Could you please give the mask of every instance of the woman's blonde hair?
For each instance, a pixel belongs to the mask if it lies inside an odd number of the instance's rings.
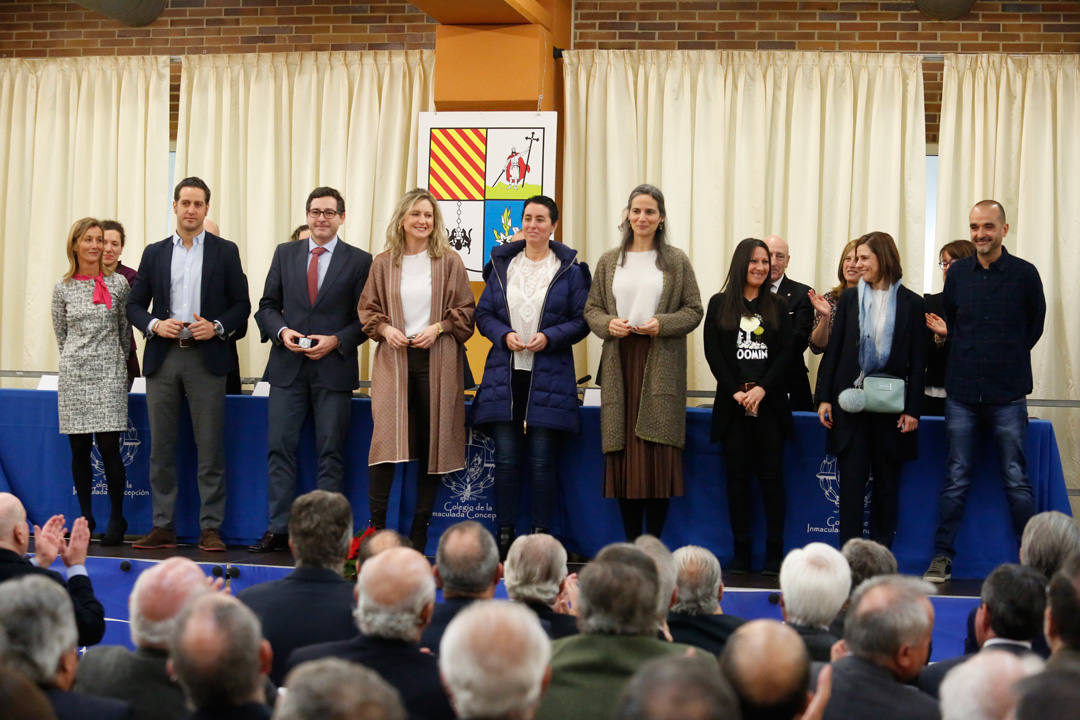
[[[844,264],[846,257],[849,253],[854,251],[859,241],[859,237],[849,241],[845,246],[841,254],[837,270],[837,277],[840,283],[832,289],[833,294],[838,298],[847,287],[846,280],[844,276]]]
[[[71,226],[67,241],[67,254],[69,261],[69,269],[63,277],[64,282],[70,280],[77,271],[78,263],[76,247],[79,241],[88,230],[94,227],[102,229],[102,223],[95,218],[85,217],[78,220]],[[104,267],[102,256],[98,258],[99,272],[108,275],[112,274],[111,270]]]
[[[428,255],[432,258],[440,258],[451,248],[438,202],[428,190],[418,187],[406,193],[399,202],[386,231],[386,248],[390,253],[394,265],[399,265],[405,249],[405,233],[402,225],[408,213],[418,201],[426,200],[431,203],[433,210],[434,229],[428,239]]]

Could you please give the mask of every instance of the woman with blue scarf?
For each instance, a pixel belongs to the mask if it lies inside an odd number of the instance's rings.
[[[838,304],[834,325],[820,370],[817,389],[818,416],[828,430],[828,452],[837,456],[840,485],[839,512],[839,544],[863,534],[863,516],[867,479],[873,478],[870,524],[870,538],[890,548],[897,527],[898,487],[902,463],[917,456],[917,427],[923,392],[927,347],[924,320],[925,304],[922,297],[900,284],[903,269],[893,237],[883,232],[870,232],[856,241],[856,263],[861,276],[858,286],[844,291]],[[902,410],[895,412],[863,411],[864,396],[859,390],[870,375],[889,376],[904,382]]]

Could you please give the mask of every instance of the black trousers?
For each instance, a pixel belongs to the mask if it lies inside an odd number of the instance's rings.
[[[413,522],[416,526],[419,519],[425,526],[430,516],[436,499],[439,482],[438,476],[427,472],[429,457],[430,429],[430,416],[429,351],[409,348],[407,352],[408,363],[407,398],[410,423],[409,428],[410,455],[417,459],[419,470],[417,501]],[[386,515],[395,472],[399,463],[386,462],[369,467],[369,506],[372,524],[379,529],[386,527]]]
[[[766,525],[766,554],[771,557],[782,553],[786,498],[783,482],[783,452],[785,429],[785,419],[781,414],[763,409],[757,418],[739,416],[729,424],[724,438],[730,520],[736,554],[750,552],[753,509],[752,480],[756,476],[763,496]]]
[[[93,471],[91,458],[95,435],[104,468],[111,508],[111,518],[118,521],[122,516],[122,507],[126,481],[126,472],[119,448],[120,433],[116,431],[67,435],[72,453],[72,475],[82,515],[93,528],[95,524],[92,508]]]
[[[850,440],[838,456],[837,466],[840,486],[839,507],[839,541],[841,546],[849,539],[863,536],[864,514],[868,479],[872,481],[872,498],[870,502],[870,539],[891,548],[897,525],[899,477],[903,461],[896,458],[897,414],[861,413],[856,421],[851,423],[854,432]]]

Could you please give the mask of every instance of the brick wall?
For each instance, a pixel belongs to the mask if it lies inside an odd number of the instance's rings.
[[[822,0],[738,0],[730,1],[674,0],[575,0],[574,49],[708,49],[876,51],[934,54],[963,52],[1080,53],[1080,2],[977,1],[968,15],[949,21],[935,20],[917,11],[914,2]],[[942,87],[943,63],[939,60],[924,61],[927,142],[937,143]]]
[[[953,21],[933,20],[915,10],[915,2],[834,0],[576,0],[574,14],[574,47],[578,49],[765,49],[891,51],[937,54],[953,52],[1080,52],[1080,2],[977,1],[969,15]],[[340,0],[170,0],[164,13],[148,27],[131,28],[70,2],[47,0],[0,0],[0,57],[34,57],[127,54],[170,54],[434,48],[435,22],[421,11],[399,0],[373,0],[365,3]],[[929,59],[924,65],[928,142],[936,142],[942,87],[942,61]],[[174,134],[179,82],[179,64],[172,65]]]
[[[435,21],[402,0],[373,0],[364,3],[335,0],[170,0],[160,17],[148,26],[133,28],[73,3],[38,0],[0,0],[0,57],[46,57],[104,55],[168,54],[174,56],[189,54],[348,50],[434,49]],[[171,68],[170,114],[170,136],[175,140],[178,111],[180,64],[174,62]]]

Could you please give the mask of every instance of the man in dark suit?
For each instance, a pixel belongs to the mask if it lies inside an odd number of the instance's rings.
[[[563,594],[568,577],[566,550],[558,540],[546,533],[534,533],[517,537],[509,549],[505,565],[505,586],[510,599],[524,604],[536,614],[545,632],[553,640],[578,633],[576,617],[553,609]]]
[[[210,201],[210,190],[200,178],[190,176],[175,187],[173,208],[178,222],[173,236],[148,246],[143,253],[137,278],[126,308],[128,320],[147,335],[143,366],[147,382],[147,404],[151,433],[150,477],[153,506],[153,530],[133,543],[133,549],[153,549],[177,546],[173,520],[177,491],[175,447],[182,399],[187,397],[198,454],[198,482],[201,499],[199,548],[205,551],[225,551],[220,529],[226,508],[224,438],[226,376],[231,366],[227,340],[245,329],[251,305],[237,245],[206,231],[203,227]]]
[[[41,575],[28,575],[21,578],[0,583],[0,626],[6,630],[9,646],[5,660],[10,669],[20,672],[44,691],[59,720],[129,720],[132,716],[131,704],[122,701],[85,695],[71,691],[78,661],[76,624],[71,599],[60,585]]]
[[[493,598],[496,587],[503,574],[503,567],[499,560],[498,548],[494,538],[484,526],[474,521],[463,521],[453,525],[441,535],[437,549],[434,575],[437,583],[443,592],[443,602],[436,605],[431,621],[424,631],[420,642],[422,646],[436,652],[445,628],[457,613],[476,600]]]
[[[781,609],[784,620],[802,637],[811,660],[829,663],[831,648],[839,639],[830,632],[828,627],[848,598],[851,581],[850,569],[844,556],[832,546],[817,542],[793,550],[785,557],[780,571]]]
[[[313,645],[292,651],[287,664],[289,670],[304,662],[333,656],[372,668],[400,692],[410,718],[451,719],[455,716],[439,677],[438,663],[433,654],[422,652],[419,644],[420,634],[431,618],[434,605],[435,584],[428,561],[418,552],[409,548],[391,548],[364,562],[357,580],[357,600],[356,621],[360,632],[350,640]]]
[[[770,251],[770,287],[772,292],[785,298],[792,329],[792,346],[790,350],[791,363],[785,377],[785,387],[789,397],[789,403],[792,410],[811,411],[815,409],[811,394],[808,373],[804,358],[813,326],[814,310],[809,298],[810,287],[786,277],[786,270],[790,257],[787,241],[777,235],[769,235],[764,240]]]
[[[264,637],[269,641],[274,652],[274,662],[269,678],[277,685],[283,684],[288,656],[296,647],[347,639],[355,634],[353,615],[354,585],[343,578],[344,564],[352,536],[352,512],[349,502],[342,494],[315,490],[299,497],[293,502],[289,520],[289,540],[297,568],[286,577],[252,586],[236,596],[255,612],[261,623]],[[310,611],[317,606],[318,612]]]
[[[253,612],[233,597],[219,593],[207,593],[192,600],[181,613],[169,640],[169,669],[183,688],[189,706],[195,710],[188,716],[189,720],[209,720],[213,718],[229,718],[233,720],[270,720],[271,709],[266,700],[266,677],[272,662],[272,650],[269,643],[262,637],[258,620]]]
[[[927,582],[897,575],[875,577],[865,581],[855,593],[845,621],[845,643],[848,654],[832,663],[832,690],[823,720],[850,720],[854,718],[872,718],[876,720],[937,720],[941,715],[936,701],[910,684],[924,667],[929,656],[935,611],[928,597],[935,589]]]
[[[722,651],[728,639],[745,620],[741,618],[723,613],[721,605],[724,590],[720,563],[712,552],[703,547],[690,545],[679,548],[673,553],[676,570],[677,595],[667,619],[669,630],[674,641],[698,647],[718,656]]]
[[[52,516],[41,529],[35,526],[35,556],[32,562],[24,558],[29,548],[30,531],[25,509],[17,497],[9,493],[0,493],[0,583],[28,575],[46,576],[66,589],[73,605],[79,645],[88,646],[101,642],[105,629],[104,608],[95,596],[92,584],[84,566],[91,534],[85,519],[79,518],[72,525],[70,542],[64,539],[64,518],[60,515]],[[48,569],[59,555],[66,568],[67,582],[57,573]]]
[[[981,652],[991,649],[1007,651],[1019,656],[1033,655],[1032,642],[1043,630],[1046,579],[1034,569],[1016,564],[1003,564],[994,569],[982,584],[980,605],[975,615],[975,634]],[[938,698],[942,681],[951,669],[975,656],[963,655],[933,663],[920,672],[917,684],[927,694]]]
[[[345,473],[344,447],[349,425],[352,392],[359,384],[357,348],[366,338],[356,311],[372,260],[371,255],[342,241],[337,233],[345,218],[345,201],[335,188],[316,187],[307,198],[306,211],[312,235],[307,241],[283,243],[276,248],[255,318],[263,341],[273,341],[269,359],[268,470],[269,524],[265,536],[248,550],[257,553],[286,549],[289,509],[295,490],[297,471],[296,454],[301,428],[310,408],[313,414],[318,462],[317,484],[320,489],[344,494]]]
[[[76,692],[130,702],[134,709],[134,720],[179,720],[188,714],[183,691],[171,677],[167,669],[167,643],[177,617],[189,600],[211,590],[207,577],[197,564],[187,558],[173,557],[148,568],[139,575],[129,597],[130,638],[135,650],[120,645],[100,646],[91,649],[80,659],[74,685]]]

